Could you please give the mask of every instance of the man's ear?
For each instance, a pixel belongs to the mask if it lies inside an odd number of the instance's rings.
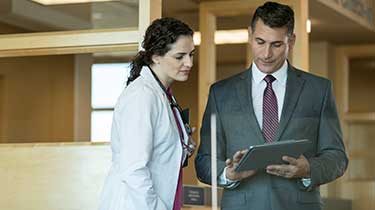
[[[160,64],[160,56],[158,55],[152,55],[152,57],[151,58],[153,63],[156,64]]]
[[[253,38],[252,37],[253,32],[251,26],[249,26],[248,29],[248,40],[250,44],[251,42],[249,41]]]
[[[294,45],[295,45],[296,37],[295,33],[294,33],[288,37],[288,44],[290,49],[293,49]]]

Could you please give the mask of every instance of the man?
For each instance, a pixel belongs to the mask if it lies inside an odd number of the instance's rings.
[[[330,182],[343,175],[347,167],[348,161],[342,139],[342,135],[330,80],[313,75],[297,69],[287,62],[287,54],[293,47],[295,42],[294,25],[294,11],[288,6],[272,2],[268,2],[256,9],[249,28],[250,38],[254,60],[249,69],[237,75],[214,84],[211,88],[201,130],[201,144],[195,162],[198,179],[206,184],[211,184],[211,149],[210,118],[211,114],[216,114],[217,124],[217,165],[218,183],[224,188],[221,210],[246,210],[250,209],[263,210],[280,210],[284,209],[293,210],[321,210],[322,206],[319,189],[319,185]],[[311,145],[307,151],[297,159],[286,156],[282,157],[286,164],[269,166],[264,170],[253,170],[237,173],[234,169],[249,146],[291,139],[310,139]]]

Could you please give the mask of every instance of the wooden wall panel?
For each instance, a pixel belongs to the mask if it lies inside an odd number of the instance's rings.
[[[68,210],[97,209],[98,207],[100,192],[105,178],[110,166],[111,156],[110,149],[108,144],[82,144],[42,144],[0,145],[0,209],[22,210],[26,209],[31,210],[46,210],[50,209],[59,210]]]
[[[74,56],[70,55],[64,55],[62,56],[42,56],[36,57],[0,58],[0,73],[3,77],[3,91],[2,101],[3,109],[6,114],[3,118],[3,123],[1,126],[4,132],[2,135],[2,142],[13,143],[18,142],[57,141],[73,141],[73,117],[74,95],[73,85],[74,77]]]

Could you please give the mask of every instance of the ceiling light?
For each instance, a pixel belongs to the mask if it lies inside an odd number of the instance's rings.
[[[44,5],[52,5],[65,4],[69,4],[86,3],[101,2],[118,1],[120,0],[31,0],[31,1]]]
[[[215,44],[235,44],[248,43],[248,30],[246,29],[237,29],[233,30],[220,30],[215,32]],[[201,41],[201,36],[200,32],[194,32],[194,37],[193,37],[195,46],[196,45],[199,45]]]
[[[306,32],[309,33],[311,32],[311,21],[312,20],[308,19],[306,21]]]

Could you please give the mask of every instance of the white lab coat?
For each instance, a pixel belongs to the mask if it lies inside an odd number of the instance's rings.
[[[113,119],[111,140],[112,156],[112,166],[103,188],[99,210],[172,210],[178,179],[180,166],[186,155],[182,148],[176,123],[166,95],[157,82],[148,68],[144,67],[141,72],[141,75],[124,90],[119,98],[115,108]],[[185,142],[188,138],[184,129]]]

